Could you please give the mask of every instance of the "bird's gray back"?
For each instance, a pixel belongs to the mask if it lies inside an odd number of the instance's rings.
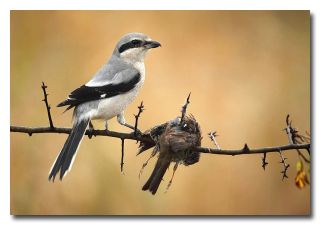
[[[101,86],[107,84],[114,79],[116,75],[125,70],[136,70],[131,64],[127,63],[119,58],[119,57],[112,55],[112,56],[107,63],[102,66],[96,73],[92,79],[85,85],[90,86]]]

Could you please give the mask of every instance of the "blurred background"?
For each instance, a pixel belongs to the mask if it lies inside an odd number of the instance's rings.
[[[143,131],[178,116],[188,93],[192,93],[188,113],[192,113],[200,124],[203,132],[203,146],[214,147],[206,134],[211,131],[218,131],[218,141],[221,147],[227,149],[240,149],[246,142],[251,148],[288,144],[288,139],[284,131],[286,114],[290,113],[294,125],[303,133],[310,130],[310,11],[11,11],[11,125],[32,126],[48,126],[48,121],[41,88],[42,80],[47,84],[54,125],[61,127],[70,127],[72,111],[62,114],[64,109],[54,107],[67,97],[70,92],[90,79],[100,66],[107,61],[120,37],[129,32],[143,32],[162,44],[162,48],[152,50],[146,57],[146,80],[143,88],[137,98],[126,110],[126,120],[133,125],[138,106],[143,99],[145,108],[138,126]],[[108,137],[84,138],[71,172],[61,182],[57,180],[53,183],[48,182],[48,171],[68,136],[61,134],[36,134],[31,137],[20,133],[11,133],[11,213],[46,215],[58,214],[154,215],[304,215],[310,214],[310,186],[300,190],[294,185],[295,167],[298,157],[295,151],[284,153],[291,166],[288,172],[289,178],[282,182],[282,167],[278,153],[267,154],[268,165],[265,171],[261,168],[261,155],[241,156],[225,156],[202,154],[200,163],[187,167],[179,166],[169,192],[164,193],[172,173],[172,166],[166,174],[157,194],[153,196],[140,190],[153,169],[156,158],[150,161],[139,180],[138,176],[140,169],[149,156],[149,151],[137,157],[137,143],[126,140],[124,174],[120,174],[121,140]],[[116,123],[116,118],[109,121],[109,130],[132,132]],[[95,128],[103,128],[103,123],[95,122]]]

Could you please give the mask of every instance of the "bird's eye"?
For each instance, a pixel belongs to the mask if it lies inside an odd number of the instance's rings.
[[[141,41],[139,40],[132,40],[131,43],[135,46],[140,45]]]

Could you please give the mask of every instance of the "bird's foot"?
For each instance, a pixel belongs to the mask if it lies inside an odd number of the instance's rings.
[[[92,122],[90,120],[89,124],[88,133],[88,138],[91,139],[93,135],[94,129]]]
[[[133,131],[134,135],[137,137],[138,136],[142,136],[142,132],[137,128],[137,130]]]
[[[135,130],[135,127],[129,124],[125,123],[123,123],[123,125],[133,130]]]
[[[133,133],[135,137],[142,136],[143,133],[137,128],[137,129],[132,132],[132,135]]]
[[[136,128],[133,126],[126,123],[122,124],[122,125],[127,127],[133,130],[133,132],[132,133],[136,136],[141,136],[142,134],[142,132],[137,128]]]

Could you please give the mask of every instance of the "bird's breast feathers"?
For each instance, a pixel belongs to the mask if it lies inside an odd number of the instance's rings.
[[[101,119],[108,120],[114,117],[119,114],[134,100],[143,84],[143,80],[142,80],[137,83],[135,88],[126,93],[118,95],[113,97],[100,100],[98,107],[93,113],[92,115],[92,119]]]

